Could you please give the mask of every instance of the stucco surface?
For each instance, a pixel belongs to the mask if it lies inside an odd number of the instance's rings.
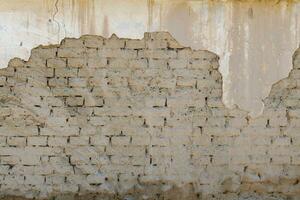
[[[286,77],[292,66],[291,61],[292,54],[298,46],[300,41],[300,6],[299,1],[279,1],[275,0],[261,1],[244,1],[174,0],[91,0],[87,1],[81,0],[14,0],[6,1],[2,0],[0,4],[0,67],[6,67],[8,60],[14,57],[28,58],[31,48],[41,44],[58,43],[63,37],[78,37],[83,34],[99,34],[107,37],[114,33],[121,37],[132,38],[142,38],[145,31],[169,31],[181,44],[197,49],[206,49],[217,53],[220,57],[220,70],[223,76],[223,101],[229,108],[236,104],[241,108],[250,111],[253,116],[260,114],[263,107],[262,99],[268,95],[272,84],[284,77]]]

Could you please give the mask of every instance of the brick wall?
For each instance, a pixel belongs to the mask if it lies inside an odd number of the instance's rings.
[[[270,94],[265,100],[265,109],[260,117],[253,119],[243,110],[225,108],[222,102],[222,77],[218,70],[218,56],[208,51],[196,51],[181,46],[167,33],[146,33],[142,40],[119,39],[115,35],[107,39],[97,36],[83,36],[78,39],[64,39],[60,45],[42,46],[33,49],[29,61],[23,61],[17,58],[11,60],[8,67],[0,70],[0,196],[19,196],[29,198],[47,198],[65,195],[94,195],[102,198],[153,199],[234,199],[250,196],[257,197],[272,195],[297,198],[300,194],[300,49],[293,56],[294,66],[288,78],[282,80],[274,85]]]

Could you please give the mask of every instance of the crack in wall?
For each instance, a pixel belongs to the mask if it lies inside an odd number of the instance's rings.
[[[55,20],[57,19],[55,18],[59,11],[58,6],[59,0],[56,0],[54,5],[55,11],[53,14],[52,19],[57,25],[58,30],[57,33],[57,42],[60,42],[61,38],[60,40],[60,25],[59,21]]]

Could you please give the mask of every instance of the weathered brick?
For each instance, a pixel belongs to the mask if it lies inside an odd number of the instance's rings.
[[[99,36],[94,36],[87,35],[80,37],[83,39],[84,43],[85,46],[91,48],[99,48],[103,46],[103,39],[104,41],[103,37]]]
[[[276,137],[275,139],[274,137],[273,144],[277,146],[277,145],[280,146],[287,146],[291,144],[291,138],[287,137]]]
[[[87,61],[85,59],[79,58],[68,58],[67,61],[67,66],[71,68],[81,68],[86,66],[87,65]]]
[[[21,160],[19,156],[15,156],[9,155],[11,156],[1,156],[1,165],[15,165],[19,164]]]
[[[56,55],[57,51],[57,47],[53,46],[46,47],[40,46],[39,47],[32,49],[31,54],[32,57],[36,57],[44,59],[50,58],[54,58]]]
[[[67,145],[67,142],[68,138],[66,137],[61,137],[57,136],[55,137],[48,137],[48,145],[51,146],[56,147],[60,147],[58,146],[62,147]]]
[[[47,128],[43,128],[40,130],[40,134],[44,136],[74,136],[79,135],[79,128],[77,127],[69,127],[65,126],[67,127],[61,127]]]
[[[187,68],[189,64],[189,61],[186,59],[172,59],[168,61],[168,64],[171,69],[174,69],[181,68],[179,69],[183,68]]]
[[[40,156],[38,155],[32,155],[28,154],[30,155],[26,154],[28,155],[22,155],[21,158],[21,164],[26,165],[39,165],[40,163]]]
[[[131,50],[115,49],[99,49],[98,52],[99,57],[102,58],[118,58],[129,59],[133,59],[137,57],[137,51],[135,50]]]
[[[109,138],[103,135],[94,135],[96,136],[91,136],[90,139],[91,145],[97,146],[98,145],[108,145],[109,143]]]
[[[87,85],[87,80],[83,78],[69,78],[69,86],[74,87],[86,87]]]
[[[129,156],[144,156],[145,154],[145,148],[141,146],[126,146],[120,145],[122,146],[113,145],[115,146],[108,146],[106,151],[107,153],[107,155],[112,155]]]
[[[166,49],[168,45],[167,41],[165,40],[150,40],[146,41],[146,48],[151,49]]]
[[[75,68],[59,68],[55,70],[55,75],[58,77],[76,77],[78,72],[79,71]]]
[[[70,144],[73,145],[80,146],[84,146],[89,144],[89,137],[85,136],[80,136],[78,137],[70,137]]]
[[[79,48],[67,47],[65,48],[59,48],[58,51],[58,57],[66,58],[71,57],[69,58],[76,57],[74,58],[78,57],[82,57],[84,55],[85,49],[83,48]]]
[[[29,62],[13,58],[8,68],[0,70],[0,190],[5,196],[10,190],[18,195],[36,199],[66,193],[72,198],[79,193],[115,193],[115,185],[121,194],[126,193],[137,185],[164,182],[164,190],[170,188],[170,183],[186,185],[192,182],[198,181],[200,196],[205,199],[217,198],[222,199],[236,199],[245,191],[255,191],[260,194],[275,194],[278,190],[283,195],[296,193],[300,166],[299,168],[300,88],[300,71],[298,66],[294,66],[289,76],[273,86],[270,94],[264,101],[265,107],[262,115],[255,118],[250,117],[247,112],[237,108],[227,109],[222,102],[222,77],[219,71],[218,56],[208,51],[196,51],[182,46],[166,32],[146,33],[143,40],[118,39],[115,35],[108,39],[97,36],[83,36],[79,39],[70,38],[63,40],[59,46],[39,47],[33,50]],[[297,51],[294,57],[294,65],[299,65]],[[154,189],[153,193],[161,194]]]
[[[45,177],[40,175],[26,175],[25,182],[25,184],[34,185],[40,185],[44,183],[44,181]]]
[[[84,45],[83,41],[79,39],[73,38],[66,38],[62,40],[61,43],[61,47],[83,47]]]
[[[102,107],[104,104],[104,99],[103,97],[99,97],[95,96],[97,97],[90,96],[86,96],[85,99],[85,106],[92,107]]]
[[[177,54],[175,51],[158,50],[155,51],[151,50],[139,50],[138,53],[138,57],[141,58],[146,58],[159,59],[163,59],[176,58]]]
[[[91,117],[90,119],[90,123],[93,125],[98,126],[105,125],[109,120],[109,118],[107,117]]]
[[[130,49],[142,49],[146,47],[145,41],[143,40],[128,40],[127,39],[125,48]]]
[[[129,145],[131,138],[127,136],[116,136],[112,137],[111,142],[112,140],[112,145]]]
[[[46,146],[47,144],[47,137],[41,137],[35,136],[37,137],[28,137],[27,140],[27,144],[30,146]]]
[[[6,146],[7,143],[5,142],[7,141],[6,138],[7,137],[1,136],[0,137],[0,146]]]
[[[11,146],[25,146],[26,144],[26,137],[8,137],[7,140],[7,144]]]
[[[90,57],[92,58],[88,58],[87,63],[88,67],[91,68],[103,68],[107,67],[107,58],[97,57]]]
[[[51,58],[47,60],[47,67],[54,68],[65,68],[66,66],[66,59]]]
[[[67,84],[68,80],[65,78],[50,78],[48,81],[48,86],[53,87],[62,87],[67,86]]]
[[[129,68],[138,69],[143,68],[147,68],[148,64],[147,60],[145,59],[141,59],[137,60],[130,60],[129,63]]]

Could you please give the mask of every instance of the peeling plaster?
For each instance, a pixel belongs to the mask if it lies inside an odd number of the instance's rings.
[[[29,0],[25,2],[21,0],[1,1],[0,10],[0,46],[0,66],[5,68],[9,59],[16,57],[27,59],[32,48],[41,44],[58,43],[63,37],[78,37],[84,34],[98,34],[107,37],[114,33],[121,37],[132,38],[142,38],[145,31],[169,31],[180,43],[195,49],[207,49],[220,55],[221,72],[224,80],[223,88],[224,90],[223,101],[229,107],[236,105],[243,109],[250,111],[253,116],[259,115],[263,108],[262,99],[268,95],[272,84],[287,76],[292,66],[291,57],[300,42],[300,1],[248,1],[172,0],[116,0],[112,1],[106,0],[92,0],[88,1],[80,0]]]

